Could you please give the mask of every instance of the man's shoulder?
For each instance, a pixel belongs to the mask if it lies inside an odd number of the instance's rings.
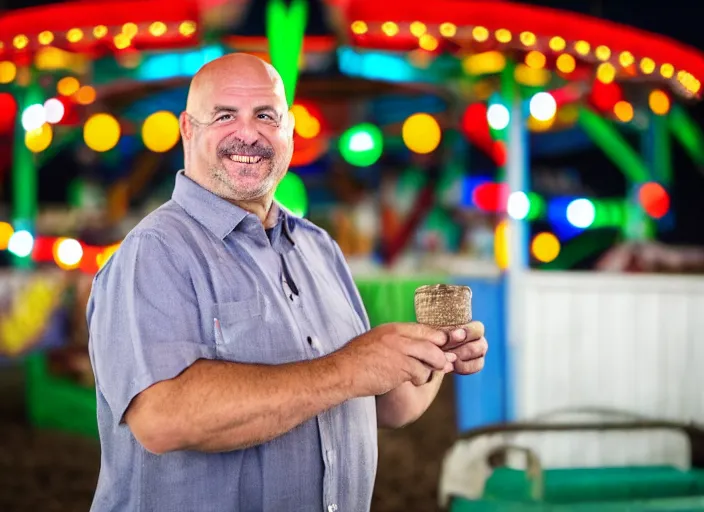
[[[183,233],[184,224],[190,220],[190,217],[181,206],[173,200],[169,200],[142,218],[130,231],[124,239],[137,239],[146,236],[152,236],[160,239],[164,241],[169,241],[177,237],[178,233]]]
[[[125,236],[117,250],[106,264],[96,273],[96,279],[108,273],[111,267],[119,265],[126,253],[133,251],[137,252],[152,251],[157,247],[161,247],[173,254],[178,254],[190,246],[184,235],[185,229],[185,223],[188,223],[190,218],[176,202],[169,200],[142,218]]]
[[[333,239],[327,231],[310,220],[301,217],[293,216],[289,216],[290,220],[293,224],[293,228],[294,238],[298,240],[302,238],[311,242],[312,244],[320,246],[321,245],[329,249],[333,247]]]
[[[290,215],[290,222],[292,222],[296,230],[300,230],[307,235],[312,236],[316,236],[329,237],[328,233],[321,227],[306,218]]]

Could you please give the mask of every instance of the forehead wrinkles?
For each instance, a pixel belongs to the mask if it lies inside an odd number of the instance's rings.
[[[199,106],[202,115],[208,116],[212,115],[215,106],[229,107],[247,112],[251,109],[264,106],[271,106],[281,115],[286,111],[287,107],[285,101],[277,93],[275,89],[270,86],[250,87],[236,87],[231,86],[213,91],[213,94],[202,97]]]

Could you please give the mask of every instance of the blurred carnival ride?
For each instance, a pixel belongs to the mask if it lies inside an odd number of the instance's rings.
[[[245,51],[269,59],[282,75],[296,123],[295,150],[291,170],[277,191],[277,199],[297,215],[307,215],[331,232],[350,260],[372,323],[414,320],[412,294],[420,284],[446,282],[471,285],[475,296],[475,316],[485,321],[493,348],[481,375],[455,380],[460,431],[539,412],[550,405],[516,390],[531,389],[525,382],[550,382],[551,373],[528,361],[518,341],[542,339],[536,331],[553,321],[556,343],[574,335],[565,318],[580,326],[591,319],[572,317],[560,307],[580,300],[585,278],[556,275],[548,287],[527,269],[565,270],[618,241],[646,242],[671,225],[672,142],[676,140],[699,169],[704,168],[704,136],[685,108],[700,98],[704,64],[702,53],[661,36],[573,13],[498,1],[406,1],[401,11],[395,3],[364,0],[270,0],[263,2],[205,0],[70,2],[0,15],[0,175],[10,173],[12,208],[0,224],[0,249],[11,253],[12,268],[2,280],[15,285],[0,297],[0,354],[17,355],[36,348],[27,359],[30,417],[38,426],[59,427],[95,434],[95,405],[85,358],[85,333],[79,325],[91,276],[105,263],[134,222],[169,195],[173,172],[181,162],[177,116],[185,101],[188,80],[201,65],[228,52]],[[530,172],[536,158],[556,155],[577,160],[587,147],[598,147],[605,157],[601,165],[622,176],[615,193],[597,196],[568,179],[547,185]],[[64,208],[48,207],[37,202],[44,168],[70,180]],[[543,312],[524,307],[527,294],[542,291],[554,307]],[[69,332],[77,339],[63,352],[52,350],[51,333]],[[614,318],[617,333],[631,332]],[[569,363],[575,352],[559,352]],[[674,343],[687,342],[685,329]]]

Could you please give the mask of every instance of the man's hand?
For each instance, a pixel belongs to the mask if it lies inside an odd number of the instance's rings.
[[[353,339],[344,347],[332,355],[337,360],[341,370],[348,373],[356,396],[369,396],[382,395],[396,388],[405,382],[410,382],[417,387],[427,383],[433,371],[450,372],[457,355],[440,349],[447,343],[448,335],[443,331],[415,323],[393,323],[379,326]]]
[[[481,371],[484,366],[485,356],[488,349],[488,343],[484,336],[484,325],[478,321],[474,321],[450,333],[448,343],[442,349],[448,353],[452,353],[456,355],[457,359],[453,364],[453,369],[455,373],[463,375],[473,374]]]

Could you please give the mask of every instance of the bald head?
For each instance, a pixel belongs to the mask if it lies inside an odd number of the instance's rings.
[[[187,100],[186,111],[197,118],[207,110],[208,99],[213,97],[214,93],[221,91],[246,92],[260,93],[273,92],[286,105],[285,89],[281,77],[273,66],[259,58],[252,55],[241,53],[234,53],[225,55],[206,64],[195,74],[191,82]]]

